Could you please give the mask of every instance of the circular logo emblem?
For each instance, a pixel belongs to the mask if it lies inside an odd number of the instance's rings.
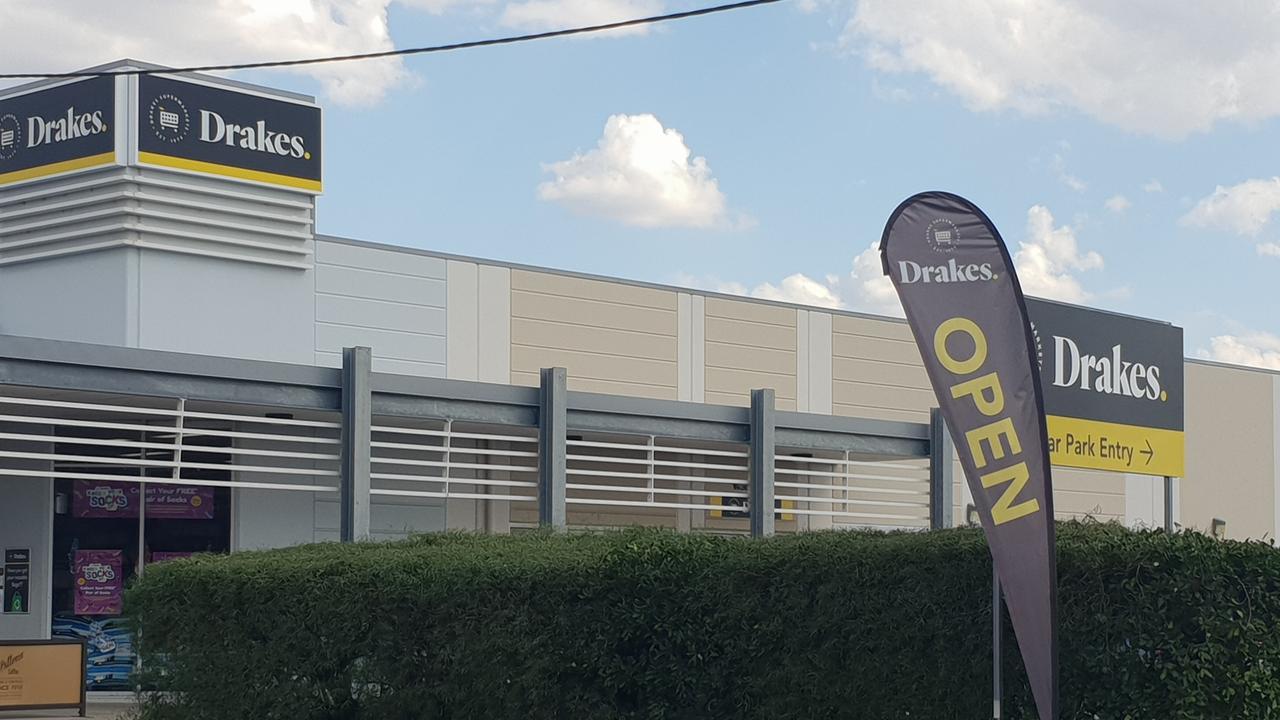
[[[1043,369],[1043,348],[1042,339],[1038,330],[1034,322],[1030,322],[1037,362],[1041,369]]]
[[[0,160],[8,160],[15,156],[22,142],[22,133],[21,124],[13,114],[0,115]]]
[[[179,98],[169,93],[159,95],[151,101],[148,113],[148,123],[154,135],[160,140],[171,143],[181,142],[187,135],[190,129],[190,116],[186,106]]]
[[[203,501],[199,496],[193,496],[190,501],[190,505],[194,508],[197,508],[201,506]]]
[[[950,220],[943,218],[931,220],[926,229],[926,241],[936,252],[953,252],[957,246],[959,239],[958,227]]]

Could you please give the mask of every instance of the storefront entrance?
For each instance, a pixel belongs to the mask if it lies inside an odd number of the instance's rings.
[[[89,691],[131,691],[131,677],[136,667],[132,636],[122,617],[124,587],[154,564],[199,553],[224,553],[230,550],[231,506],[229,488],[191,484],[200,481],[227,482],[231,472],[215,467],[228,462],[228,455],[217,450],[230,445],[227,437],[185,436],[180,450],[176,446],[173,429],[144,430],[66,426],[58,428],[54,440],[55,470],[51,585],[51,636],[85,640],[87,647],[86,681]],[[149,481],[174,478],[171,463],[180,451],[183,463],[198,466],[181,468],[180,484]]]

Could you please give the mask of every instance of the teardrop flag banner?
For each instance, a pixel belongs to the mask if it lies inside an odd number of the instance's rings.
[[[883,268],[897,290],[945,421],[949,428],[990,547],[1041,720],[1057,720],[1059,713],[1056,566],[1052,486],[1042,391],[1025,300],[1005,244],[990,219],[972,203],[957,195],[937,191],[913,195],[898,206],[886,224],[880,247]]]

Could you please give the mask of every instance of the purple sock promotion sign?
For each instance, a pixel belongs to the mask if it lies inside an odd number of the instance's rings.
[[[117,481],[92,481],[76,480],[72,488],[72,514],[78,518],[138,518],[139,499],[141,487],[138,483]],[[179,485],[149,484],[145,488],[146,515],[148,519],[173,519],[208,520],[214,518],[214,489],[209,487]]]
[[[79,615],[119,615],[122,611],[123,565],[123,553],[119,550],[77,550],[74,557],[74,612]]]

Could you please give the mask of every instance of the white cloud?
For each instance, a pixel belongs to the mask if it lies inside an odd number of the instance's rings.
[[[1062,183],[1075,192],[1082,192],[1087,188],[1087,184],[1077,177],[1067,172],[1065,160],[1061,154],[1055,153],[1051,159],[1050,166]]]
[[[1231,230],[1241,235],[1256,236],[1268,222],[1272,214],[1280,209],[1280,176],[1267,179],[1253,179],[1228,187],[1218,186],[1212,194],[1200,200],[1194,208],[1182,218],[1182,224]]]
[[[1070,108],[1131,131],[1173,138],[1208,129],[1221,120],[1258,121],[1280,114],[1280,85],[1273,80],[1280,71],[1280,16],[1269,3],[1240,0],[1189,3],[1141,2],[1098,2],[1094,0],[914,0],[861,0],[841,39],[843,44],[860,52],[873,67],[888,72],[920,72],[961,98],[972,109],[983,111],[1008,109],[1031,114]]]
[[[1268,242],[1264,243],[1260,243],[1255,247],[1259,255],[1268,256],[1280,257],[1280,244],[1272,242]]]
[[[664,10],[664,0],[525,0],[511,3],[502,12],[501,21],[504,25],[539,30],[551,30],[579,26],[598,25],[661,14]],[[607,35],[644,34],[649,30],[648,24],[610,31]]]
[[[1161,182],[1155,178],[1142,185],[1142,190],[1149,193],[1158,193],[1163,192],[1164,189]]]
[[[1122,213],[1131,206],[1131,202],[1123,195],[1118,194],[1113,196],[1105,201],[1105,207],[1110,210],[1117,213]]]
[[[730,227],[725,198],[704,157],[693,157],[681,133],[665,127],[651,114],[629,115],[619,114],[609,117],[596,148],[566,160],[544,165],[544,170],[553,174],[555,178],[538,185],[540,199],[559,203],[580,214],[602,216],[640,227]]]
[[[176,66],[287,59],[388,50],[393,47],[387,21],[387,0],[177,0],[170,2],[124,2],[88,3],[75,0],[12,0],[0,4],[0,28],[4,28],[5,42],[0,45],[0,65],[12,71],[60,71],[95,65],[125,57]],[[395,58],[302,67],[281,72],[307,75],[319,81],[325,94],[336,102],[360,104],[379,100],[387,90],[410,76],[399,59]],[[418,3],[430,2],[444,9],[445,0],[414,0]]]
[[[812,306],[854,310],[873,314],[903,317],[903,311],[895,289],[887,276],[883,275],[877,241],[853,258],[851,271],[846,275],[831,274],[819,280],[799,272],[786,277],[777,284],[763,282],[749,289],[742,283],[699,278],[683,273],[676,276],[679,284],[707,289],[725,293]]]
[[[1280,337],[1266,332],[1253,332],[1240,335],[1219,335],[1211,338],[1209,350],[1201,349],[1200,355],[1208,359],[1233,364],[1253,366],[1276,370],[1280,370]]]
[[[1054,226],[1054,218],[1047,208],[1037,205],[1028,209],[1027,242],[1022,242],[1013,259],[1022,288],[1029,295],[1077,303],[1088,300],[1092,295],[1085,291],[1075,276],[1075,272],[1101,268],[1104,260],[1098,253],[1091,251],[1080,253],[1073,229],[1068,226]]]

